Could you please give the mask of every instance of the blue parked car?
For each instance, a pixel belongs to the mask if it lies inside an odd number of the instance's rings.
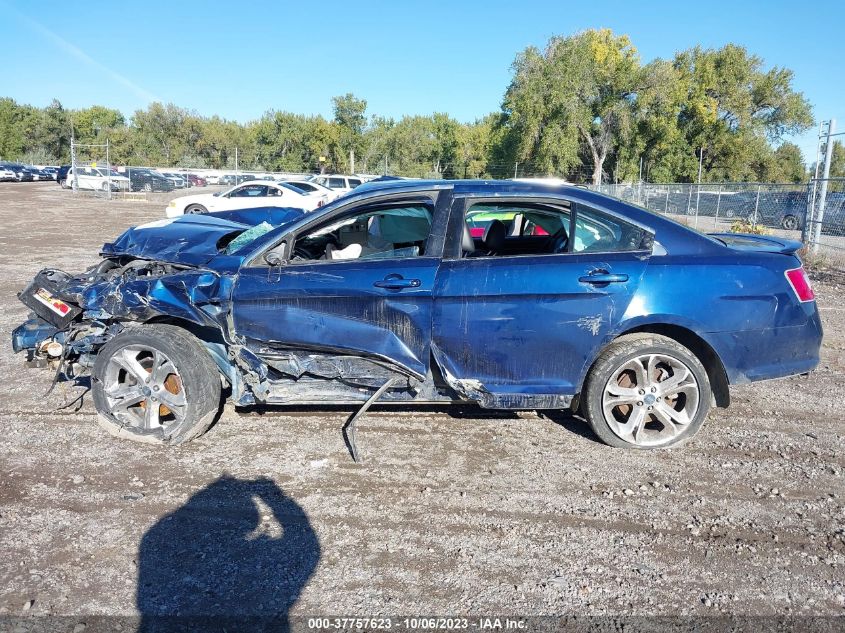
[[[79,275],[43,270],[19,297],[37,313],[13,332],[14,351],[26,350],[33,362],[60,359],[67,367],[90,367],[94,401],[103,426],[116,436],[171,445],[185,442],[204,432],[218,416],[223,396],[240,405],[358,404],[363,412],[372,403],[474,403],[489,409],[571,409],[584,417],[601,440],[616,447],[654,448],[675,445],[694,436],[713,406],[728,407],[732,385],[808,372],[818,364],[822,329],[813,294],[796,252],[801,243],[779,238],[731,234],[706,236],[643,209],[581,188],[507,181],[397,181],[362,185],[352,193],[310,214],[288,209],[260,209],[166,219],[133,228],[103,247],[99,264]],[[483,217],[481,234],[467,226],[472,217]],[[349,438],[354,450],[354,419]]]

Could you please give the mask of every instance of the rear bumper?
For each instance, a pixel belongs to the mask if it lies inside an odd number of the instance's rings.
[[[783,377],[810,372],[818,366],[823,332],[818,310],[814,310],[804,325],[779,327],[757,330],[711,333],[707,336],[723,361],[730,384],[740,384]]]

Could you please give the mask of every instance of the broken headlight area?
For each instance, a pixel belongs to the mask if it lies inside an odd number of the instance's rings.
[[[13,331],[12,344],[15,352],[27,351],[29,364],[46,367],[51,361],[68,360],[87,366],[93,363],[93,356],[100,347],[123,328],[119,320],[134,320],[122,308],[109,313],[107,305],[121,305],[120,290],[125,284],[141,280],[153,280],[187,268],[154,261],[113,259],[108,258],[81,274],[74,275],[55,269],[43,269],[17,296],[32,312],[29,319]]]

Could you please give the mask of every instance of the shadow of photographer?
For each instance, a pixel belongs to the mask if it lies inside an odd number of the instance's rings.
[[[225,475],[192,496],[183,506],[159,520],[143,537],[139,550],[139,577],[136,599],[141,618],[140,632],[194,630],[281,631],[289,629],[287,614],[316,568],[320,557],[319,541],[305,512],[270,479],[243,480]]]

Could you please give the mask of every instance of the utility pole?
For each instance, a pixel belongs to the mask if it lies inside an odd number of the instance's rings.
[[[108,200],[112,198],[111,168],[109,152],[109,140],[107,137],[105,146],[106,148],[106,159],[107,181],[108,189],[107,196]]]
[[[514,179],[518,178],[517,177],[518,162],[515,163],[514,174]]]
[[[73,172],[72,185],[72,189],[75,194],[78,190],[78,179],[76,159],[76,148],[75,139],[72,134],[71,141],[71,168]]]
[[[818,181],[819,163],[820,165],[823,130],[826,122],[822,121],[819,125],[819,129],[817,147],[817,151],[812,182],[812,192],[807,202],[804,221],[802,229],[802,242],[806,243],[811,235],[811,230],[812,226]]]
[[[698,182],[699,186],[701,183],[702,175],[703,155],[704,151],[704,147],[703,145],[700,149],[699,163],[698,176]]]
[[[350,174],[355,174],[355,157],[354,148],[350,150]]]
[[[694,225],[696,229],[697,227],[698,220],[700,201],[700,194],[702,175],[703,156],[704,150],[704,145],[700,149],[699,161],[698,178],[697,190],[696,209],[696,213]]]
[[[238,179],[237,176],[239,175],[238,162],[238,148],[236,145],[235,150],[235,169],[236,173],[235,184],[239,184],[237,182]]]
[[[835,135],[836,119],[831,119],[828,124],[825,148],[825,159],[823,173],[823,179],[821,183],[819,199],[818,210],[814,218],[814,226],[812,232],[812,253],[817,254],[821,233],[822,224],[824,217],[825,207],[829,176],[832,159],[833,141],[832,137]]]

